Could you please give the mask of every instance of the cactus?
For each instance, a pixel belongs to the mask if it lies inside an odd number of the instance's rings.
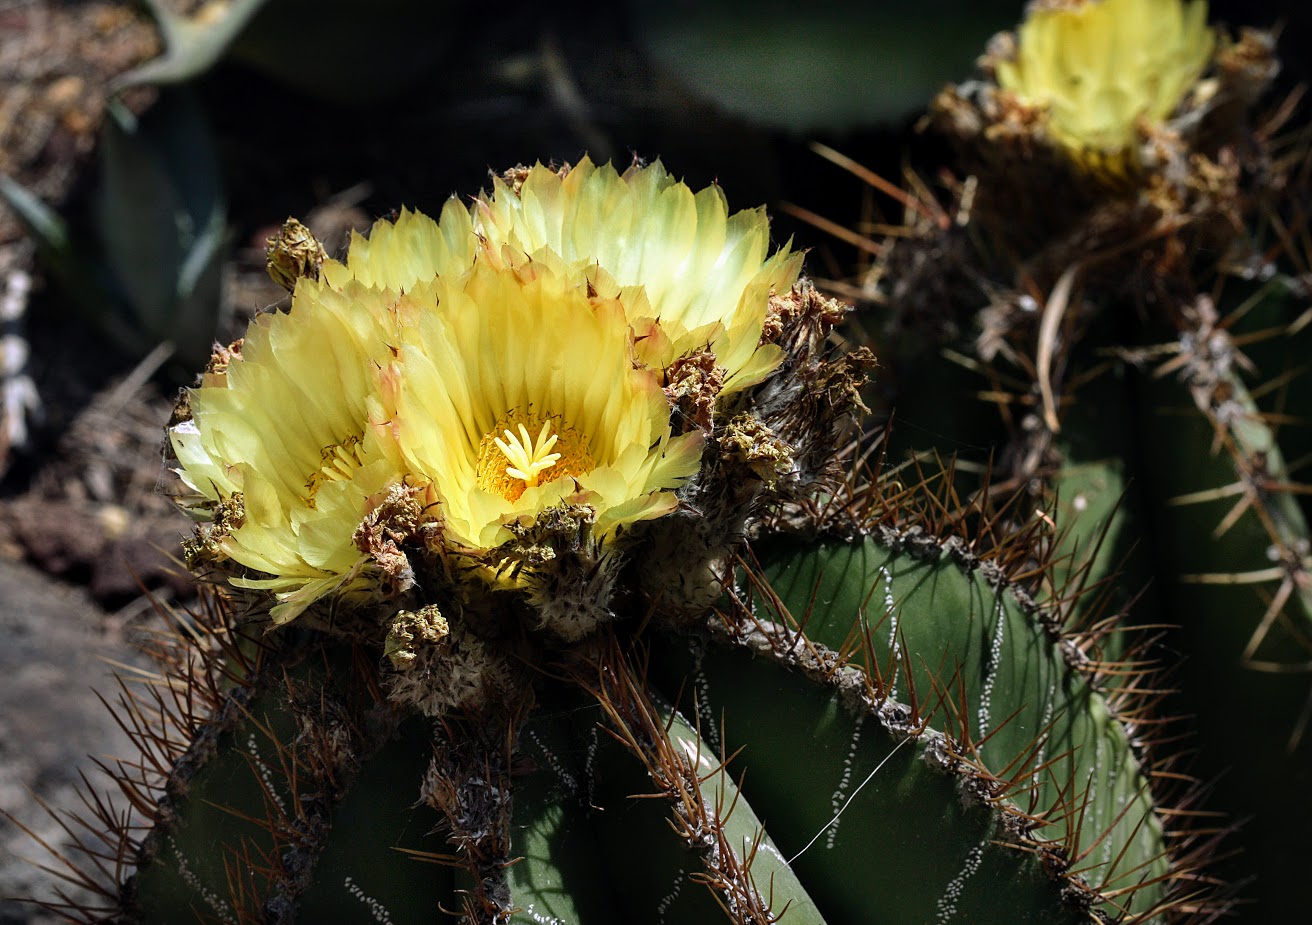
[[[222,595],[183,622],[157,652],[176,697],[149,683],[121,700],[153,768],[170,768],[163,779],[120,765],[118,778],[153,824],[143,839],[121,824],[113,838],[137,872],[106,892],[115,913],[148,922],[213,918],[237,922],[331,915],[338,921],[429,921],[439,908],[465,911],[472,921],[723,921],[774,921],[833,922],[878,921],[1083,921],[1177,921],[1200,909],[1194,857],[1208,847],[1181,839],[1147,759],[1138,675],[1115,681],[1124,666],[1098,663],[1096,635],[1061,635],[1059,614],[1038,604],[1003,572],[1023,561],[1025,548],[973,551],[959,540],[934,537],[928,518],[871,493],[861,517],[822,515],[823,543],[784,534],[754,546],[762,561],[742,568],[736,593],[710,616],[675,632],[638,632],[641,616],[607,627],[534,677],[532,700],[508,716],[486,703],[483,716],[409,717],[380,691],[380,649],[291,628],[253,639]],[[613,850],[637,842],[642,854]]]
[[[145,758],[105,766],[135,811],[124,818],[96,799],[82,825],[86,865],[67,858],[69,877],[99,890],[103,904],[63,904],[74,921],[435,921],[450,913],[471,922],[1120,922],[1205,922],[1227,902],[1200,866],[1211,845],[1160,725],[1144,641],[1127,643],[1090,568],[1072,568],[1043,517],[1018,530],[983,498],[960,499],[951,472],[917,479],[869,470],[874,447],[853,432],[870,351],[832,352],[825,342],[846,312],[806,283],[787,245],[770,256],[763,212],[730,213],[715,187],[695,194],[654,164],[620,172],[585,161],[571,168],[513,169],[468,209],[453,199],[437,221],[409,211],[353,241],[345,262],[331,261],[295,221],[271,242],[270,273],[294,289],[291,312],[257,317],[242,340],[219,350],[175,411],[169,434],[186,506],[199,519],[187,561],[212,584],[154,643],[160,674],[124,684],[117,710]]]
[[[937,191],[918,181],[903,195],[905,226],[885,242],[866,242],[882,256],[859,282],[870,299],[853,338],[881,343],[888,390],[868,394],[903,425],[890,439],[891,465],[957,453],[957,491],[972,492],[976,472],[986,473],[995,505],[985,514],[1006,529],[1030,531],[1035,509],[1056,520],[1048,552],[1060,574],[1112,590],[1111,604],[1143,626],[1173,626],[1165,641],[1188,658],[1175,677],[1182,690],[1173,708],[1202,715],[1200,775],[1225,774],[1217,803],[1248,822],[1249,858],[1227,864],[1230,877],[1259,880],[1249,891],[1261,922],[1295,916],[1298,844],[1286,829],[1290,813],[1306,815],[1307,664],[1312,647],[1312,609],[1307,594],[1307,514],[1296,472],[1305,453],[1303,357],[1296,346],[1305,326],[1304,260],[1306,147],[1280,137],[1292,100],[1259,117],[1257,103],[1278,69],[1272,36],[1248,29],[1236,39],[1206,25],[1205,3],[1173,0],[1108,0],[1100,3],[1034,4],[1018,31],[995,37],[981,63],[980,79],[943,91],[925,121],[955,144],[958,172]],[[979,397],[1002,413],[977,414]]]

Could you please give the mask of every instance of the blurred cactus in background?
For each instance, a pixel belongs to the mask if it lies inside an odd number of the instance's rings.
[[[823,0],[803,6],[776,0],[674,0],[660,5],[632,1],[625,5],[640,45],[660,71],[694,94],[751,123],[780,127],[795,133],[843,130],[899,120],[919,111],[942,84],[966,70],[998,23],[1013,15],[1018,4],[996,0],[968,4],[939,0],[917,4],[874,4],[853,0]]]
[[[854,214],[847,204],[792,208],[875,258],[858,276],[811,281],[762,208],[733,211],[721,186],[681,181],[660,161],[610,165],[600,151],[629,144],[598,85],[556,23],[485,73],[478,101],[417,110],[412,101],[459,77],[455,4],[393,4],[350,36],[326,13],[301,32],[278,24],[305,16],[300,0],[251,0],[184,16],[153,2],[165,49],[118,84],[163,87],[143,115],[111,109],[93,215],[104,258],[95,272],[59,216],[6,185],[73,291],[118,293],[100,322],[132,352],[168,339],[202,373],[173,409],[165,453],[178,503],[195,525],[181,552],[202,590],[146,642],[158,671],[125,677],[113,710],[142,757],[101,761],[111,789],[65,821],[76,848],[48,845],[72,891],[40,902],[76,922],[832,923],[1206,923],[1255,908],[1259,921],[1295,920],[1312,781],[1306,725],[1312,644],[1307,405],[1309,157],[1301,98],[1270,93],[1280,69],[1272,34],[1210,26],[1204,0],[1037,0],[1014,31],[993,36],[970,17],[721,3],[686,13],[628,4],[625,22],[670,98],[714,112],[755,152],[768,125],[791,133],[874,125],[927,105],[914,145],[940,144],[951,167],[891,183],[825,143],[814,147],[896,205],[852,230],[818,216]],[[238,338],[212,349],[228,202],[193,83],[225,62],[249,68],[340,114],[369,145],[430,151],[457,111],[520,112],[495,92],[533,81],[595,155],[504,171],[477,197],[409,202],[337,250],[292,218],[268,240],[267,273],[287,299],[255,314]],[[321,49],[359,47],[351,62],[387,57],[397,31],[429,36],[393,70],[349,68]],[[981,54],[976,76],[928,96],[954,70],[955,48]],[[799,92],[785,102],[758,71],[776,58],[784,81]],[[732,39],[737,20],[790,43]],[[871,35],[924,69],[866,52]],[[279,135],[306,151],[318,137],[302,125]]]
[[[1296,474],[1305,457],[1304,355],[1296,348],[1306,324],[1306,144],[1288,123],[1297,99],[1257,105],[1278,69],[1272,36],[1247,29],[1236,37],[1205,26],[1205,4],[1158,0],[1107,0],[1101,3],[1035,3],[1020,28],[992,40],[978,80],[946,89],[931,105],[927,123],[955,143],[960,169],[935,191],[919,181],[902,195],[906,225],[885,241],[872,271],[859,280],[859,337],[876,343],[886,371],[874,396],[885,416],[896,409],[893,455],[898,462],[953,455],[962,492],[985,480],[1022,531],[1035,508],[1056,522],[1053,554],[1097,584],[1121,573],[1120,602],[1142,626],[1173,627],[1165,643],[1181,655],[1174,708],[1197,713],[1202,753],[1194,772],[1223,776],[1217,803],[1245,822],[1246,857],[1230,864],[1231,872],[1257,872],[1261,921],[1292,917],[1301,904],[1290,887],[1307,851],[1286,820],[1308,813],[1307,668],[1312,650],[1306,491]],[[980,399],[1000,413],[983,415]]]

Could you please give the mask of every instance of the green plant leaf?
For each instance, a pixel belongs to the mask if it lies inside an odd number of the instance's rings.
[[[184,82],[210,69],[223,55],[255,14],[269,0],[233,0],[216,21],[201,21],[176,13],[162,0],[141,0],[160,29],[165,51],[162,55],[120,76],[113,86],[114,90],[145,84],[165,85]],[[206,9],[215,8],[211,3]]]
[[[187,90],[163,91],[156,105],[139,120],[120,104],[111,101],[102,148],[102,174],[94,212],[110,274],[126,297],[131,351],[141,355],[166,340],[175,344],[178,360],[189,368],[205,361],[224,306],[221,289],[226,223],[226,209],[213,142],[200,107]]]

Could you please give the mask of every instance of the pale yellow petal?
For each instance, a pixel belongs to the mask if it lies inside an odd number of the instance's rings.
[[[663,369],[682,355],[711,347],[730,374],[728,392],[749,384],[749,378],[732,375],[752,359],[763,329],[771,292],[788,292],[800,271],[800,261],[785,248],[769,258],[769,226],[763,209],[730,213],[722,191],[713,186],[696,193],[670,176],[659,162],[619,174],[609,164],[598,167],[586,158],[563,175],[539,165],[530,171],[517,193],[501,181],[474,208],[474,228],[495,247],[509,245],[562,275],[588,273],[599,296],[618,295],[632,327],[643,328],[656,321],[665,335],[643,346],[642,359]]]
[[[632,333],[620,302],[591,293],[586,279],[558,273],[535,261],[515,266],[477,261],[466,276],[433,282],[438,309],[422,317],[405,333],[381,400],[406,469],[432,486],[440,502],[444,537],[453,549],[489,551],[512,538],[506,526],[563,503],[594,505],[601,518],[609,508],[662,511],[669,505],[659,498],[631,506],[633,499],[672,493],[698,468],[700,440],[670,439],[670,409],[655,371],[637,366]],[[509,458],[505,432],[520,429],[532,440],[552,441],[553,460],[537,482],[524,482],[528,456]]]
[[[1014,60],[999,62],[995,73],[999,85],[1027,103],[1047,110],[1049,130],[1057,140],[1078,152],[1087,148],[1108,153],[1125,150],[1135,143],[1140,122],[1159,123],[1167,119],[1208,64],[1217,38],[1207,24],[1206,0],[1088,0],[1082,3],[1034,6],[1018,31],[1018,50]]]

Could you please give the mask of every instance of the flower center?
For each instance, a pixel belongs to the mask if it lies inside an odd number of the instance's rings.
[[[548,415],[540,418],[536,415],[511,412],[501,419],[481,441],[477,466],[477,483],[480,488],[499,494],[511,502],[515,501],[529,488],[548,483],[563,476],[579,474],[593,468],[594,462],[581,434],[561,421],[559,416]]]
[[[505,470],[507,475],[524,481],[527,488],[536,486],[541,473],[551,468],[560,458],[562,454],[548,452],[558,443],[558,435],[551,433],[551,420],[544,421],[536,439],[530,437],[523,423],[518,424],[518,437],[508,429],[503,430],[504,439],[494,438],[495,444],[511,464]]]
[[[305,483],[307,504],[312,508],[316,506],[315,497],[322,484],[328,481],[341,481],[350,479],[356,470],[364,464],[361,458],[362,446],[361,436],[349,436],[340,443],[326,445],[321,451],[321,464],[318,470],[312,473]]]

